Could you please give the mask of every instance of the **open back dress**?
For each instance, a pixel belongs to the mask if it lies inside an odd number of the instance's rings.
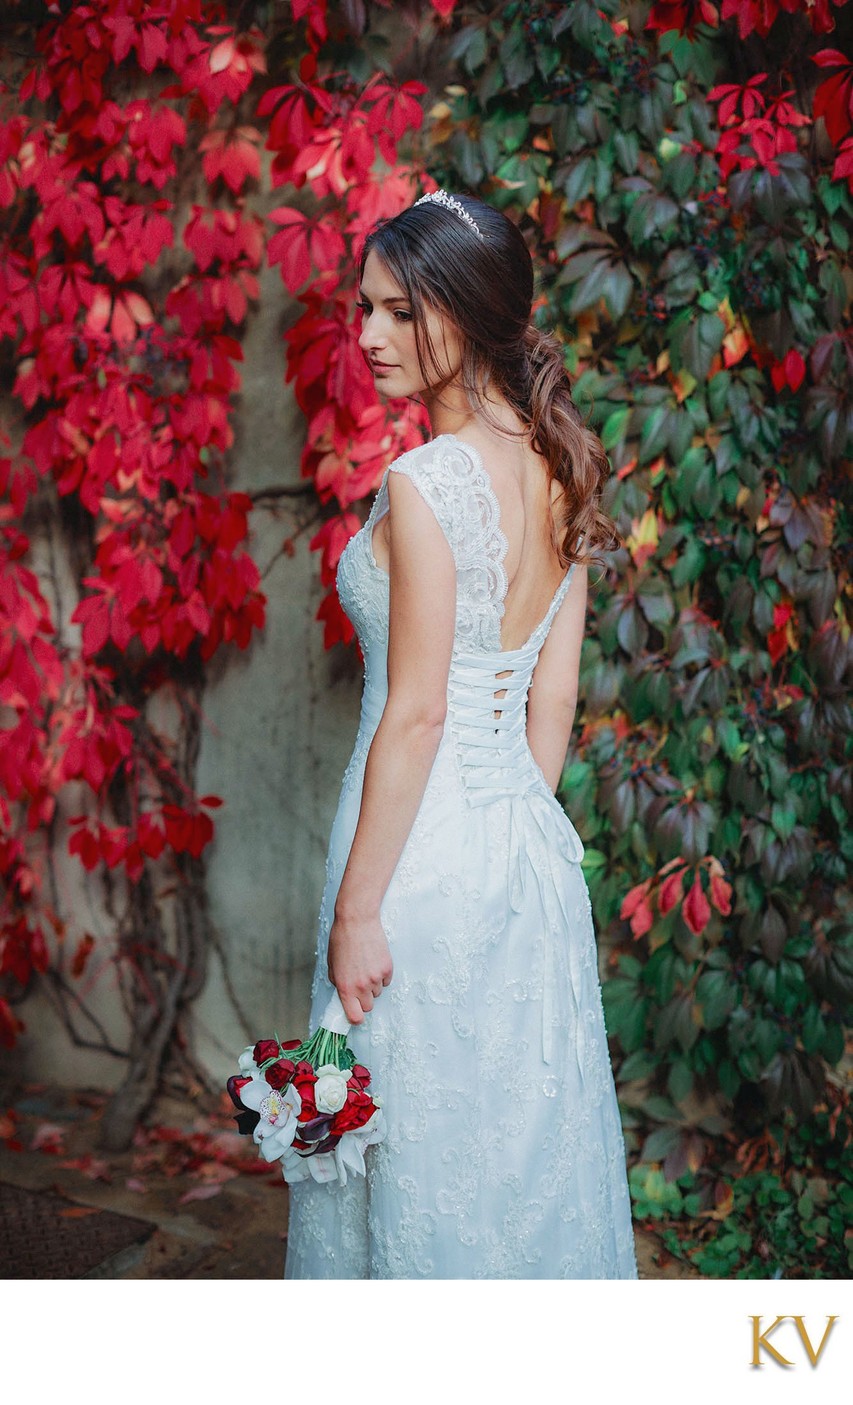
[[[379,910],[393,959],[393,979],[348,1038],[357,1060],[370,1068],[387,1124],[386,1138],[366,1151],[367,1175],[340,1184],[305,1180],[291,1186],[285,1278],[303,1279],[637,1278],[624,1142],[606,1036],[592,914],[579,835],[549,786],[526,741],[526,701],[537,659],[569,585],[573,567],[563,577],[544,617],[520,648],[502,651],[500,629],[507,593],[506,550],[497,498],[476,449],[446,433],[398,458],[386,471],[365,526],[347,543],[336,572],[339,598],[359,637],[365,664],[360,723],[328,844],[310,1025],[316,1027],[333,991],[327,975],[327,946],[336,897],[358,820],[365,762],[387,698],[389,578],[373,556],[372,530],[388,507],[387,474],[406,473],[433,511],[454,554],[458,603],[444,731],[417,815]]]

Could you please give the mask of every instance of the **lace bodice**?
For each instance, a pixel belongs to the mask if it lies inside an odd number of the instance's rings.
[[[432,509],[452,550],[457,574],[456,626],[453,650],[457,653],[501,653],[501,627],[507,591],[507,576],[504,563],[509,543],[500,525],[500,505],[477,450],[451,434],[445,434],[400,456],[386,470],[364,527],[349,541],[339,561],[337,579],[338,593],[366,654],[372,643],[387,643],[389,575],[378,566],[372,548],[373,529],[389,508],[387,482],[390,471],[408,475]],[[558,587],[548,611],[522,649],[542,642],[570,582],[571,567]],[[523,650],[503,651],[518,654]]]
[[[534,790],[559,813],[576,861],[584,853],[579,839],[550,790],[530,750],[526,733],[527,698],[539,652],[571,578],[572,566],[556,589],[547,613],[522,646],[512,650],[500,649],[500,630],[508,583],[503,563],[508,548],[496,496],[476,450],[451,435],[444,435],[399,457],[388,467],[364,528],[350,541],[340,559],[337,580],[340,600],[358,633],[366,660],[359,736],[344,784],[354,781],[384,708],[387,695],[387,659],[390,577],[377,564],[372,548],[373,527],[388,507],[387,474],[393,471],[407,474],[431,507],[451,547],[457,574],[456,626],[447,687],[447,722],[441,748],[452,747],[460,786],[469,807],[487,804],[500,796],[521,797]]]

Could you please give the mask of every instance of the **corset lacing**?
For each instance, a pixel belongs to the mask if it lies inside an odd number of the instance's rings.
[[[510,813],[507,883],[508,901],[513,911],[522,911],[530,872],[536,876],[546,917],[543,945],[542,1055],[544,1063],[551,1063],[553,1045],[554,933],[565,933],[574,1013],[574,1044],[580,1077],[583,1084],[582,976],[573,935],[576,918],[567,908],[564,893],[564,860],[579,864],[585,852],[580,837],[549,789],[528,745],[526,731],[526,701],[540,645],[534,639],[520,650],[492,655],[453,654],[448,681],[448,717],[459,772],[468,804],[475,807],[508,797]],[[500,678],[511,662],[512,672]],[[504,697],[495,694],[505,688]]]

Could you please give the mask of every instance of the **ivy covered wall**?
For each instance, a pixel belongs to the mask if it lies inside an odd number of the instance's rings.
[[[849,498],[845,496],[853,422],[851,5],[843,3],[523,3],[217,4],[99,0],[51,7],[32,1],[8,8],[2,139],[2,337],[7,440],[1,462],[2,912],[0,1030],[10,1050],[40,1033],[28,1020],[28,993],[49,991],[78,1048],[105,1042],[77,1007],[91,962],[114,963],[127,1037],[111,1054],[126,1070],[107,1135],[125,1142],[167,1073],[215,1089],[213,1042],[201,1031],[227,992],[214,989],[207,867],[252,799],[252,774],[226,821],[216,771],[199,762],[206,697],[233,698],[221,716],[240,733],[241,676],[263,666],[272,562],[278,582],[292,563],[285,630],[304,654],[308,613],[329,668],[313,670],[317,733],[356,704],[358,650],[334,592],[334,568],[390,458],[427,432],[412,406],[379,404],[356,345],[353,262],[367,228],[438,184],[483,195],[520,223],[539,270],[535,317],[562,336],[576,400],[602,437],[614,468],[607,499],[624,541],[591,593],[575,736],[559,794],[584,838],[636,1216],[654,1221],[708,1274],[839,1274],[849,1269],[850,1138],[847,1038],[853,981],[848,884],[851,804]],[[278,377],[294,438],[288,474],[243,467],[260,385]],[[106,885],[114,921],[98,941],[57,891],[50,864],[56,849]],[[38,543],[45,512],[59,525],[70,593],[61,620]],[[280,328],[257,320],[278,277],[285,287]],[[306,548],[317,553],[320,592],[307,586]],[[227,902],[229,943],[240,952],[239,916]],[[344,677],[351,705],[332,701],[334,678]]]

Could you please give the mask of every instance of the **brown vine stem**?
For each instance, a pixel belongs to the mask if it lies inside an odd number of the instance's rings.
[[[169,1052],[169,1058],[157,1093],[181,1100],[188,1096],[188,1079],[195,1079],[195,1085],[189,1088],[189,1096],[194,1099],[197,1092],[203,1093],[208,1099],[215,1100],[223,1090],[202,1067],[188,1049],[181,1048],[178,1063],[178,1053],[173,1046]]]
[[[181,881],[176,886],[171,941],[150,870],[146,869],[136,885],[126,910],[119,940],[119,972],[125,964],[131,976],[121,984],[132,1031],[127,1075],[106,1107],[101,1126],[100,1144],[104,1150],[121,1151],[130,1147],[135,1129],[160,1091],[165,1063],[176,1038],[180,1018],[203,988],[211,926],[204,892],[202,860],[180,853],[174,859]],[[199,674],[186,680],[188,696],[178,693],[182,716],[176,748],[176,777],[162,776],[164,799],[180,799],[179,788],[190,787],[197,768],[201,732],[199,698],[204,678]],[[122,773],[112,787],[113,804],[120,823],[127,823],[130,815],[130,794]],[[194,1060],[185,1057],[177,1067],[197,1076]],[[190,662],[187,673],[195,672]]]
[[[168,977],[163,976],[156,954],[165,947],[166,938],[154,894],[150,873],[145,871],[136,885],[133,900],[127,907],[124,930],[119,935],[117,968],[120,987],[131,1026],[131,1039],[125,1078],[107,1105],[101,1126],[100,1145],[104,1150],[123,1151],[130,1146],[135,1128],[151,1104],[156,1093],[162,1062],[174,1025],[184,974],[178,965],[173,966]]]
[[[102,1052],[123,1060],[127,1058],[127,1052],[112,1043],[106,1030],[97,1017],[87,1006],[63,974],[53,965],[44,975],[44,991],[52,1002],[74,1047]],[[72,1002],[76,1007],[80,1016],[90,1022],[99,1035],[98,1040],[84,1037],[75,1026],[70,1009]]]
[[[303,484],[283,485],[273,485],[268,487],[256,489],[247,494],[256,505],[266,499],[275,499],[285,497],[313,497],[316,491],[313,482],[307,482]]]
[[[309,519],[297,526],[285,542],[275,553],[265,567],[260,570],[260,581],[265,580],[279,559],[290,554],[287,548],[292,546],[302,535],[318,526],[322,519],[319,514],[314,514]]]

